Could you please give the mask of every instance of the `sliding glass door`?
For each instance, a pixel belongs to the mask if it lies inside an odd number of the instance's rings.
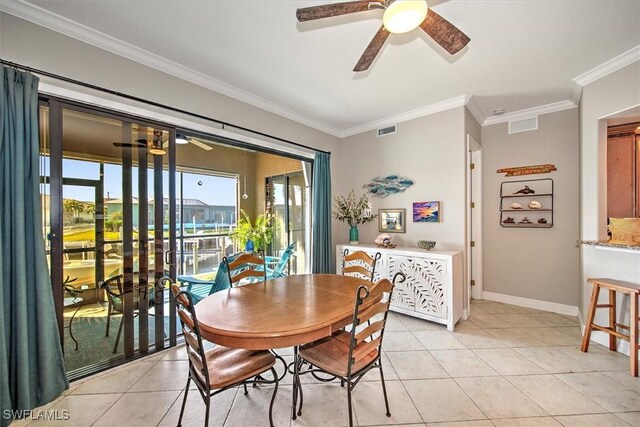
[[[134,119],[50,100],[41,110],[42,157],[41,167],[45,230],[47,236],[52,284],[57,305],[67,367],[72,377],[85,374],[142,353],[160,349],[176,340],[175,313],[170,304],[169,291],[157,280],[166,275],[175,277],[174,249],[175,245],[175,178],[173,161],[175,133],[171,129]]]

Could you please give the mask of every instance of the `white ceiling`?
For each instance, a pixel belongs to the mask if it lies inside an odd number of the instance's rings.
[[[239,89],[240,98],[339,135],[348,134],[371,123],[383,122],[391,117],[463,96],[473,96],[477,115],[491,116],[494,109],[504,108],[507,113],[571,99],[572,79],[640,44],[640,0],[469,0],[429,1],[436,11],[471,37],[471,43],[454,57],[448,54],[419,29],[403,35],[391,35],[368,72],[355,73],[351,70],[380,25],[382,12],[378,10],[306,23],[297,23],[295,15],[296,8],[329,3],[336,1],[270,1],[266,0],[202,1],[19,0],[0,0],[0,6],[11,13],[11,7],[21,8],[23,17],[45,25],[48,18],[59,19],[41,11],[25,17],[32,5],[70,20],[65,25],[67,34],[86,34],[86,28],[74,32],[74,22],[116,38],[108,43],[112,51],[118,51],[119,40],[161,57],[227,86],[227,95]],[[131,52],[130,46],[122,44],[123,51]]]

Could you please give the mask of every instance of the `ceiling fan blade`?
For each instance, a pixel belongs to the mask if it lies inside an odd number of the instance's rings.
[[[424,21],[420,24],[421,28],[435,41],[448,52],[451,54],[455,54],[463,48],[469,43],[470,38],[447,20],[429,8],[427,16]]]
[[[366,49],[360,58],[353,71],[357,72],[364,71],[368,69],[383,46],[390,33],[382,25]]]
[[[139,148],[147,148],[147,144],[139,143],[129,143],[113,142],[113,145],[117,147],[125,147],[130,148],[134,147]]]
[[[192,137],[188,137],[187,140],[192,144],[204,150],[209,151],[213,150],[213,147],[197,139]]]
[[[354,1],[350,2],[346,2],[323,5],[297,9],[296,16],[299,22],[303,22],[313,20],[342,15],[360,12],[370,10],[369,4],[372,3],[376,4],[380,2],[362,1]]]

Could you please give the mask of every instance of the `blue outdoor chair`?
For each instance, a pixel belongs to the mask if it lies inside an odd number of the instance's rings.
[[[215,277],[213,281],[198,279],[192,276],[178,276],[177,280],[183,284],[186,284],[186,291],[191,294],[194,305],[196,304],[209,295],[222,290],[230,288],[231,286],[226,264],[221,262]],[[230,260],[234,260],[237,255],[232,255],[228,257]]]
[[[272,265],[277,262],[276,266],[272,269],[267,266],[267,279],[273,279],[287,276],[288,274],[287,270],[288,262],[291,257],[295,252],[296,241],[286,248],[284,252],[281,257],[270,257],[272,256],[265,257],[265,262]]]

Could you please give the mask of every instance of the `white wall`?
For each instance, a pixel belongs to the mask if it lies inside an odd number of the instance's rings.
[[[340,148],[340,156],[336,160],[336,169],[340,172],[336,176],[335,194],[346,194],[353,189],[358,194],[364,194],[363,185],[369,183],[373,177],[396,174],[413,179],[416,183],[404,192],[384,198],[370,197],[375,213],[381,208],[405,208],[407,213],[406,234],[393,234],[396,244],[415,247],[417,240],[437,240],[436,250],[463,250],[465,237],[465,141],[464,129],[465,107],[454,109],[397,124],[397,133],[378,138],[375,130],[343,139]],[[413,223],[412,218],[412,202],[441,201],[441,223]],[[379,233],[377,221],[359,226],[361,242],[371,243]],[[334,221],[334,241],[348,242],[348,224]]]
[[[539,116],[538,130],[508,135],[507,122],[482,128],[483,191],[484,291],[568,305],[576,307],[578,302],[579,250],[576,245],[579,235],[579,162],[578,109],[573,109]],[[500,226],[500,186],[503,181],[513,181],[540,178],[550,178],[554,180],[554,220],[552,228],[505,228]],[[501,168],[541,164],[554,163],[558,170],[550,173],[515,177],[508,177],[495,171]]]
[[[606,123],[605,118],[611,115],[640,105],[640,62],[635,62],[584,87],[580,104],[581,186],[581,240],[606,240],[607,199],[606,188]],[[608,277],[640,283],[640,252],[629,253],[583,246],[581,253],[580,309],[584,319],[587,310],[591,293],[591,285],[586,282],[587,277]],[[626,297],[618,297],[619,322],[629,325],[628,302]],[[595,322],[606,323],[606,310],[600,310]],[[603,342],[605,337],[595,332],[593,339]],[[629,348],[626,343],[622,343],[622,351]],[[604,302],[608,300],[604,295],[599,301]]]

